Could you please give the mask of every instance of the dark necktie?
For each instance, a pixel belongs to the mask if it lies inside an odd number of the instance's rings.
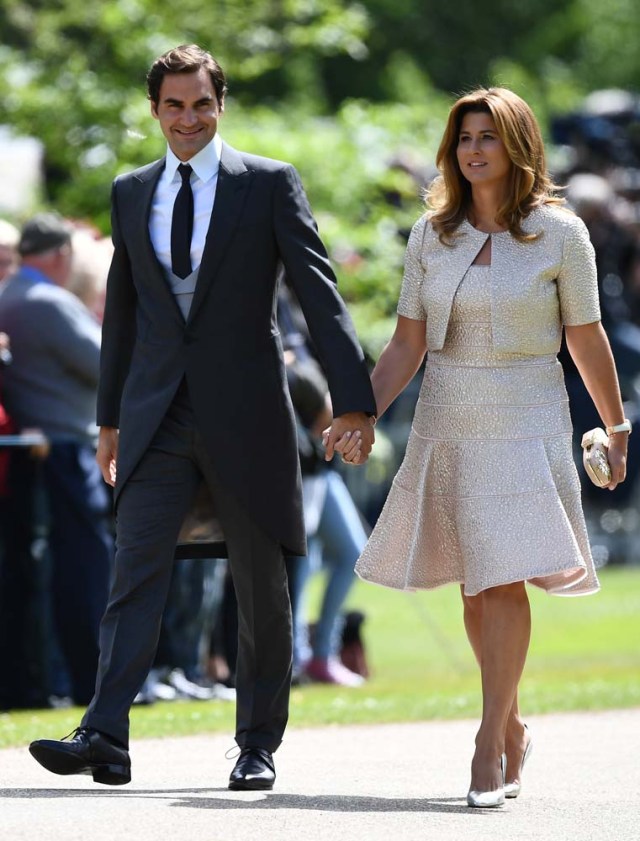
[[[192,271],[190,254],[193,225],[194,203],[190,180],[192,168],[189,164],[179,164],[178,169],[182,178],[182,183],[174,203],[172,219],[171,236],[171,250],[172,270],[179,278],[186,278]]]

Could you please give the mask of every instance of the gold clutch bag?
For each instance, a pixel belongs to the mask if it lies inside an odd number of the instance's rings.
[[[608,459],[608,451],[609,439],[605,431],[601,428],[595,428],[583,434],[581,445],[583,450],[583,463],[587,474],[593,483],[599,487],[607,486],[611,480],[611,470]]]

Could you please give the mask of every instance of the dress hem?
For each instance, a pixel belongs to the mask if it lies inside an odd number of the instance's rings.
[[[543,580],[567,571],[565,567],[556,571],[548,572],[543,575],[533,575],[526,578],[516,578],[498,581],[472,593],[464,591],[464,595],[474,596],[488,589],[499,586],[504,586],[522,581],[530,586],[537,587],[549,595],[568,597],[574,597],[597,594],[601,588],[597,579],[594,586],[587,589],[579,589],[578,587],[588,576],[588,570],[583,569],[584,575],[576,581],[564,587],[545,588],[541,582]],[[355,573],[363,581],[382,587],[402,592],[417,592],[434,590],[452,584],[464,585],[464,581],[460,579],[447,579],[435,582],[426,586],[402,586],[384,582],[367,577],[364,573],[356,568]]]

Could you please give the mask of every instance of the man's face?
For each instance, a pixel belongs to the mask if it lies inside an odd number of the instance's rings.
[[[66,287],[71,279],[72,265],[72,245],[68,243],[50,251],[45,254],[46,262],[42,266],[42,270],[57,286]]]
[[[209,74],[203,67],[193,73],[166,74],[162,81],[158,104],[151,102],[151,113],[159,121],[161,129],[173,153],[183,162],[189,160],[206,146],[215,137],[219,118],[223,111],[223,103],[218,102]]]

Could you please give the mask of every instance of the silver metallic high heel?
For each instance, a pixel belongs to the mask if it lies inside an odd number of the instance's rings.
[[[522,773],[526,762],[532,751],[532,739],[530,737],[522,759],[517,780],[511,783],[505,783],[504,789],[505,797],[508,798],[514,798],[518,797],[521,791],[522,783]],[[528,728],[525,723],[525,728],[528,733]]]
[[[494,808],[503,805],[505,801],[505,788],[504,784],[506,769],[506,755],[502,754],[500,758],[500,765],[502,781],[502,786],[497,789],[490,791],[486,791],[470,790],[467,795],[467,805],[471,807],[480,808]]]

